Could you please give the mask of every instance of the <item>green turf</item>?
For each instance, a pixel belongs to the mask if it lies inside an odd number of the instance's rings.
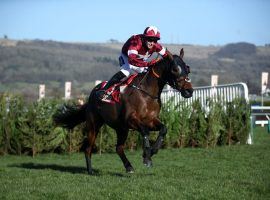
[[[157,155],[153,157],[154,167],[149,169],[142,165],[141,152],[127,152],[127,155],[135,169],[135,174],[126,174],[121,162],[116,154],[111,154],[93,155],[93,166],[96,171],[96,175],[90,176],[86,174],[84,157],[82,153],[67,155],[50,154],[37,156],[34,158],[27,156],[13,156],[9,155],[0,157],[0,199],[104,199],[221,199],[270,199],[270,136],[265,129],[260,128],[256,128],[254,136],[254,145],[240,145],[220,147],[208,149],[193,149],[189,148],[181,149],[173,149],[161,150]]]

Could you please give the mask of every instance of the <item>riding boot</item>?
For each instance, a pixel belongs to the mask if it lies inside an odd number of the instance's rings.
[[[99,99],[103,99],[104,95],[105,97],[106,90],[110,88],[113,85],[119,82],[124,78],[126,77],[124,73],[120,71],[118,72],[114,75],[113,76],[106,84],[103,89],[96,92],[98,93],[96,93]]]

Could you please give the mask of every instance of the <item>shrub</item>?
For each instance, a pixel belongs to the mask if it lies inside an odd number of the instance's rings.
[[[20,128],[22,131],[23,139],[22,143],[25,148],[25,152],[31,152],[33,156],[37,153],[46,152],[53,152],[57,149],[61,151],[66,151],[68,144],[68,132],[63,129],[58,127],[54,127],[52,119],[52,116],[59,102],[60,101],[54,100],[40,100],[42,101],[35,102],[28,106],[28,109],[20,119]]]
[[[160,115],[160,118],[167,128],[167,134],[164,143],[163,148],[195,147],[212,147],[219,145],[245,144],[249,133],[250,105],[245,103],[243,99],[236,99],[225,105],[216,100],[208,100],[207,107],[203,107],[198,100],[189,105],[185,102],[180,102],[176,106],[172,99],[163,104]],[[0,154],[30,154],[34,156],[38,153],[53,152],[75,152],[80,151],[87,134],[84,128],[86,124],[81,124],[71,131],[67,131],[59,127],[55,127],[52,120],[52,116],[59,105],[64,104],[63,100],[51,99],[46,99],[28,104],[19,96],[3,94],[0,97],[0,115],[1,119],[0,124]],[[101,128],[96,141],[96,146],[100,153],[105,152],[115,152],[115,146],[117,142],[117,137],[115,131],[106,125]],[[126,142],[126,148],[133,150],[141,148],[142,140],[140,133],[131,130]],[[150,140],[156,140],[158,132],[153,132],[150,136]],[[71,101],[67,103],[75,103]]]
[[[188,142],[189,146],[194,147],[203,147],[206,141],[206,136],[207,124],[205,116],[205,111],[200,102],[198,101],[200,100],[197,100],[193,102],[191,106],[192,108],[191,114],[189,120],[189,129],[190,129],[188,137]]]
[[[224,119],[223,119],[225,123],[225,131],[222,135],[223,140],[222,144],[227,144],[229,145],[237,143],[246,144],[247,139],[250,131],[250,105],[246,103],[243,99],[235,99],[231,102],[227,104]]]
[[[103,125],[105,126],[101,127],[98,137],[97,136],[96,144],[98,148],[100,153],[105,152],[115,152],[115,147],[117,140],[116,134],[114,130],[108,126],[107,125]]]
[[[0,114],[1,119],[0,126],[0,150],[1,154],[5,154],[9,153],[14,154],[21,154],[22,152],[22,137],[21,130],[18,126],[21,117],[25,111],[25,106],[24,108],[25,103],[21,97],[14,95],[2,94],[0,97],[0,105],[1,109]]]
[[[175,105],[173,101],[173,99],[171,99],[162,106],[162,109],[160,115],[161,120],[165,125],[167,128],[167,133],[165,142],[165,147],[174,147],[176,148],[183,147],[187,146],[188,140],[188,136],[190,131],[189,126],[189,119],[191,112],[191,108],[184,102],[179,102],[181,103]]]
[[[218,103],[221,101],[214,102],[213,100],[209,100],[209,111],[207,114],[207,127],[206,134],[205,147],[212,147],[217,145],[218,141],[219,138],[222,132],[225,128],[224,121],[223,121],[225,113],[224,112],[224,108],[221,103]]]

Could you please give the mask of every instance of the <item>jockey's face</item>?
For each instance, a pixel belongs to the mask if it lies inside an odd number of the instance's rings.
[[[155,44],[156,42],[157,44],[157,39],[155,38],[147,38],[145,39],[146,45],[146,46],[148,49],[152,49]]]

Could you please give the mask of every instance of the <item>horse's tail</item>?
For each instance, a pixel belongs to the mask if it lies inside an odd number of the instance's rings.
[[[53,120],[56,125],[56,126],[60,126],[68,129],[72,129],[77,125],[85,121],[86,121],[86,113],[87,103],[81,106],[75,105],[68,105],[66,104],[57,110],[53,116]]]

